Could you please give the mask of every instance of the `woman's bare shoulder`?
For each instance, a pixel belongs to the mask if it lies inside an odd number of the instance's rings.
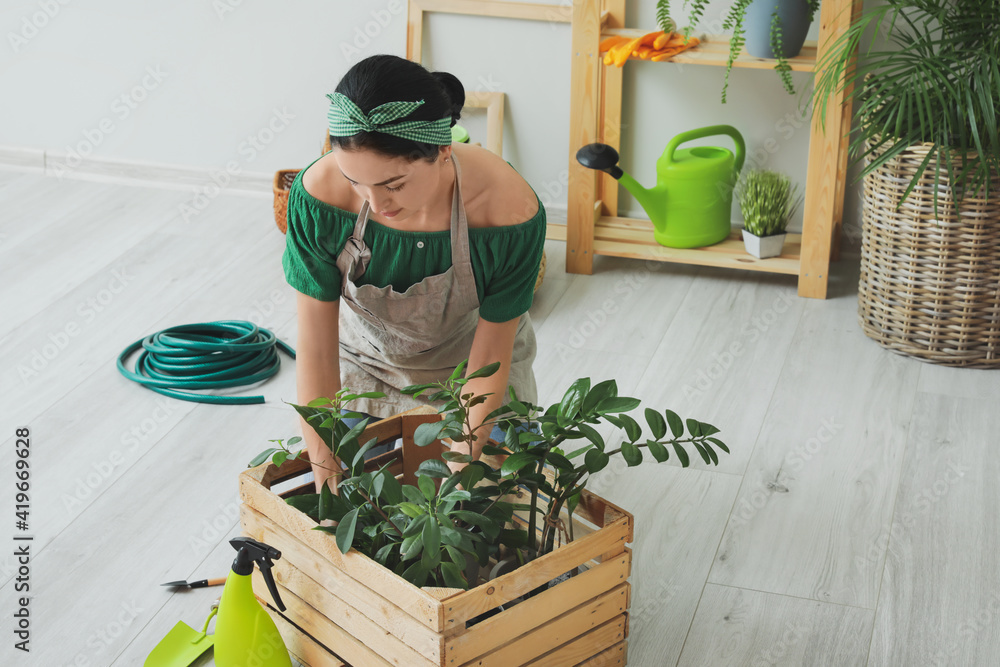
[[[500,157],[482,147],[472,145],[456,144],[453,150],[458,155],[463,171],[463,189],[471,190],[466,196],[466,206],[470,224],[475,227],[494,227],[515,225],[528,221],[538,213],[538,201],[533,190],[518,172]]]
[[[312,164],[302,176],[302,186],[308,194],[324,203],[349,211],[356,211],[360,209],[361,203],[353,189],[341,173],[336,160],[335,154],[330,152]]]

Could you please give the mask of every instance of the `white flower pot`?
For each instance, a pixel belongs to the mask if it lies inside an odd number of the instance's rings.
[[[748,253],[755,257],[762,259],[773,257],[781,255],[786,233],[782,233],[763,237],[759,237],[743,229],[742,232],[745,247]]]

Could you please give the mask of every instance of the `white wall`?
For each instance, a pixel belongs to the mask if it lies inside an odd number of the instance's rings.
[[[245,0],[181,0],[171,3],[144,3],[121,0],[5,0],[0,9],[5,44],[0,47],[0,146],[45,150],[52,162],[65,153],[93,147],[93,157],[217,170],[235,161],[243,172],[264,177],[279,169],[302,167],[318,157],[326,116],[326,95],[352,63],[374,53],[405,53],[406,20],[403,0],[352,2],[341,0],[299,0],[291,4]],[[570,36],[569,25],[433,14],[426,19],[424,64],[456,74],[469,89],[498,89],[509,94],[505,115],[505,156],[527,178],[557,218],[565,214],[568,147]],[[632,61],[626,66],[622,166],[643,183],[653,183],[655,161],[671,136],[685,130],[716,123],[731,123],[745,135],[751,164],[784,171],[804,185],[809,126],[797,118],[798,100],[784,93],[776,72],[733,70],[727,105],[719,103],[723,69]],[[633,0],[626,6],[629,26],[653,28],[655,0]],[[728,2],[717,0],[707,10],[701,30],[716,31]],[[484,137],[485,115],[474,112],[465,123],[474,136]],[[622,214],[642,215],[634,201],[623,192]],[[681,0],[672,0],[675,16],[682,17]],[[795,82],[805,86],[811,77],[796,73]],[[853,219],[853,192],[845,215]],[[700,143],[730,145],[724,138]]]

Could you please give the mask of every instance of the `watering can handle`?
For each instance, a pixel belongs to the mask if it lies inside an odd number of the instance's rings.
[[[735,171],[739,172],[744,164],[745,156],[745,145],[743,137],[737,129],[729,125],[714,125],[681,133],[672,138],[665,151],[668,162],[673,162],[674,151],[683,143],[706,137],[724,134],[730,136],[734,141],[736,149],[735,156]]]

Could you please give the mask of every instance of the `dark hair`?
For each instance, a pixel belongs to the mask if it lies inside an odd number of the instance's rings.
[[[382,54],[368,57],[351,67],[338,84],[335,90],[349,98],[365,113],[380,105],[390,102],[425,100],[410,116],[406,120],[436,120],[450,115],[452,126],[458,121],[465,101],[464,87],[456,77],[446,72],[431,72],[419,64],[393,55]],[[376,132],[362,132],[348,137],[331,137],[331,145],[346,150],[369,149],[391,157],[404,157],[434,161],[439,153],[439,146]]]

